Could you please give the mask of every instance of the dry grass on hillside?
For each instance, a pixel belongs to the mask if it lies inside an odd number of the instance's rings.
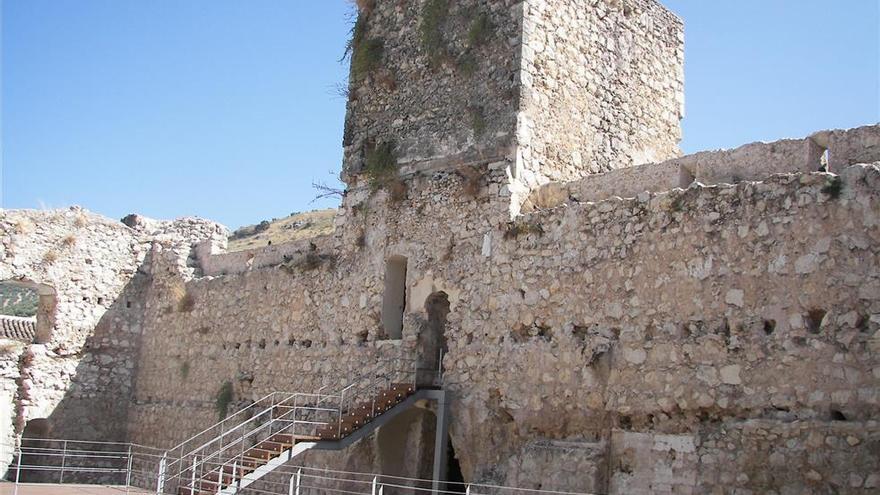
[[[274,245],[285,243],[332,233],[333,229],[333,222],[336,211],[335,209],[326,209],[294,214],[284,218],[264,222],[260,224],[243,227],[235,231],[229,239],[228,246],[228,251],[239,251],[267,246],[270,242]]]

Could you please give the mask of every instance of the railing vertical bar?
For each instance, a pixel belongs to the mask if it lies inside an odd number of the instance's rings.
[[[17,443],[18,445],[18,452],[15,481],[14,489],[13,491],[13,495],[17,495],[18,488],[20,480],[21,465],[22,459],[22,451],[21,444],[22,440],[20,436]]]
[[[60,468],[59,484],[63,484],[63,479],[65,466],[66,462],[67,442],[65,439],[62,443],[61,469]]]
[[[164,487],[165,477],[167,465],[167,451],[165,451],[159,463],[156,494],[160,495],[164,492]],[[179,457],[178,464],[182,464],[183,459]],[[179,468],[177,477],[179,481],[180,474],[180,470]]]
[[[301,484],[302,468],[299,468],[296,474],[296,487],[295,491],[293,495],[300,495]]]
[[[244,475],[240,475],[237,463],[237,459],[233,461],[233,469],[232,473],[231,484],[235,486],[235,493],[238,493],[241,483],[241,479]]]
[[[191,473],[191,480],[190,495],[195,495],[196,472],[197,466],[197,455],[193,455],[193,459]]]
[[[126,474],[126,492],[131,484],[132,467],[133,461],[132,446],[133,445],[129,444],[128,449],[128,456]]]

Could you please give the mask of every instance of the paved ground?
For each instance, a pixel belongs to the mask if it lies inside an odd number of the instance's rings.
[[[151,493],[140,488],[133,487],[126,489],[127,487],[98,485],[48,484],[27,484],[23,483],[18,485],[17,495],[124,495],[127,493],[141,495]],[[0,495],[12,495],[15,490],[15,484],[8,482],[0,482]]]

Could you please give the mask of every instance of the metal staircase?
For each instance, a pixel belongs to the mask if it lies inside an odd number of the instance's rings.
[[[231,495],[248,486],[301,453],[314,448],[338,450],[365,436],[413,404],[417,398],[415,361],[397,358],[378,361],[372,368],[362,373],[335,392],[325,393],[326,386],[315,393],[271,393],[167,451],[159,467],[157,494],[192,495]]]

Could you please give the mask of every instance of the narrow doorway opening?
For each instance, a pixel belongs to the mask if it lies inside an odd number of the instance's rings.
[[[403,318],[406,302],[406,283],[407,259],[402,256],[391,256],[386,260],[385,281],[382,315],[382,323],[387,339],[402,339]]]
[[[446,336],[447,319],[450,312],[450,303],[447,293],[440,291],[432,294],[426,299],[425,306],[426,320],[419,334],[419,367],[420,375],[417,380],[419,387],[441,387],[443,371],[442,367],[443,357],[448,351],[448,346]]]

